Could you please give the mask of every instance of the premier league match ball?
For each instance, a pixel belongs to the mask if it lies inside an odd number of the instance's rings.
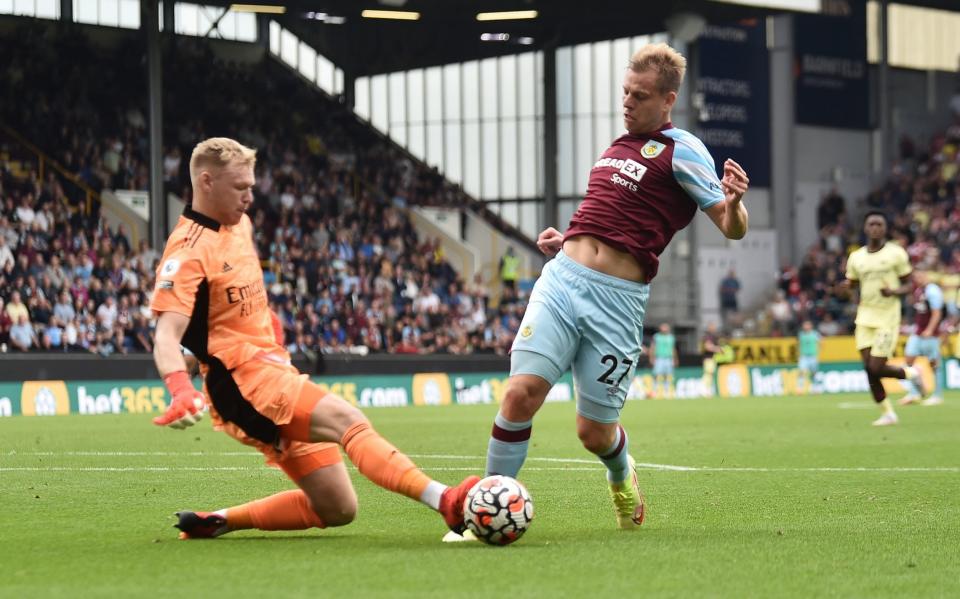
[[[464,503],[465,522],[467,527],[479,540],[491,545],[508,545],[519,539],[528,528],[533,518],[533,502],[526,488],[519,481],[507,476],[495,475],[484,478],[470,489]]]

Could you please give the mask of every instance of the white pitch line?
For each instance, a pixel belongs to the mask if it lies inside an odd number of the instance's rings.
[[[167,457],[186,456],[190,457],[209,456],[263,456],[260,453],[251,451],[217,452],[175,452],[165,451],[147,452],[125,451],[76,451],[54,452],[21,452],[11,451],[6,454],[8,456],[70,456],[93,457],[137,457],[152,456]]]
[[[159,472],[182,471],[246,471],[255,469],[251,467],[151,467],[147,466],[129,467],[70,467],[48,466],[46,467],[0,467],[0,471],[21,471],[38,472],[42,471],[71,472]]]
[[[263,457],[259,452],[174,452],[166,451],[144,452],[104,451],[68,451],[64,452],[9,452],[7,456],[38,456],[51,457],[58,456],[81,457],[179,457],[225,456],[232,457]],[[408,454],[408,457],[415,459],[433,459],[479,461],[485,460],[484,456],[473,456],[446,454]],[[528,457],[526,462],[540,462],[597,465],[597,459],[571,458]],[[697,468],[677,465],[646,463],[637,463],[638,467],[649,469],[683,471],[696,470]]]
[[[693,470],[701,472],[859,472],[874,473],[897,472],[931,472],[960,473],[960,467],[819,467],[777,468],[749,467],[700,467]]]
[[[811,472],[834,473],[960,473],[960,467],[838,467],[784,468],[742,467],[675,467],[665,468],[661,465],[645,465],[637,464],[638,467],[663,471],[721,473],[796,473]],[[256,471],[263,470],[262,466],[240,467],[139,466],[135,467],[78,467],[56,466],[39,466],[37,467],[0,467],[0,472],[164,472],[187,471],[203,472],[218,471]],[[600,466],[588,467],[540,467],[534,466],[522,468],[524,472],[566,472],[587,471],[596,472],[604,470]],[[477,472],[475,467],[429,467],[425,470],[433,472]]]
[[[0,467],[0,472],[115,472],[119,473],[128,472],[161,472],[194,471],[204,472],[217,471],[264,471],[264,467],[151,467],[147,466],[135,467],[74,467],[49,466],[45,467]],[[576,471],[601,471],[602,467],[594,467],[590,468],[584,467],[565,468],[555,467],[529,467],[523,471],[561,471],[565,472]],[[477,468],[463,467],[440,467],[438,468],[428,468],[429,471],[453,471],[476,472]],[[350,470],[356,470],[352,466]]]
[[[899,472],[929,472],[960,473],[960,467],[799,467],[795,468],[757,467],[692,467],[661,464],[654,464],[636,463],[637,468],[651,470],[681,472],[732,472],[782,473],[795,472],[855,472],[876,473]],[[592,467],[524,467],[521,471],[599,471],[604,469],[600,465]],[[475,471],[477,468],[465,467],[427,467],[426,470],[435,471]]]
[[[693,467],[674,465],[650,463],[635,463],[636,467],[644,469],[660,470],[665,471],[697,471],[703,469],[698,467]]]
[[[874,409],[874,404],[869,403],[865,402],[842,402],[836,405],[840,409]]]
[[[636,466],[641,469],[676,472],[705,472],[709,473],[720,472],[735,473],[739,472],[750,473],[785,473],[822,472],[851,473],[855,472],[864,473],[910,473],[914,472],[925,473],[960,473],[960,467],[836,467],[782,468],[748,467],[696,467],[676,466],[660,464],[645,464],[637,463]],[[523,467],[522,472],[533,471],[600,471],[604,469],[600,466],[593,467],[571,467],[563,468],[541,467]],[[428,467],[424,470],[435,471],[459,471],[474,472],[477,468],[463,467]]]
[[[751,467],[686,466],[654,463],[636,463],[637,468],[648,470],[680,472],[781,473],[793,472],[910,473],[960,473],[960,467]],[[262,457],[261,453],[249,451],[217,452],[175,452],[169,451],[145,452],[101,451],[36,452],[22,452],[11,451],[1,457],[22,457],[33,456],[54,457],[59,456],[82,457],[142,457],[146,456],[175,457],[228,456],[237,457]],[[140,466],[133,467],[56,466],[46,466],[0,467],[0,471],[73,471],[106,472],[226,471],[259,470],[261,466],[238,467],[234,466]],[[584,465],[559,467],[547,466],[528,466],[523,471],[597,471],[603,469],[594,459],[575,458],[529,457],[526,462],[537,462]],[[486,457],[448,454],[410,454],[411,459],[457,460],[482,462]],[[426,467],[431,471],[455,471],[471,472],[476,471],[477,467],[465,466],[461,467]]]
[[[443,454],[408,454],[408,457],[416,459],[438,459],[467,460],[471,461],[478,460],[485,460],[486,456],[471,456]],[[531,457],[527,457],[525,461],[535,461],[565,463],[575,463],[597,465],[597,459],[569,458]]]

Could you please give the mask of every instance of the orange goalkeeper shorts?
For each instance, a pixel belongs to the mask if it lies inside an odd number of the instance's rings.
[[[294,482],[320,468],[342,462],[339,444],[324,442],[309,442],[310,420],[313,409],[326,393],[289,363],[265,356],[243,363],[224,376],[229,376],[239,393],[231,396],[230,401],[247,403],[262,417],[261,424],[268,426],[275,425],[279,433],[275,443],[270,443],[249,434],[249,427],[243,422],[225,420],[217,410],[206,384],[205,389],[210,404],[210,413],[216,430],[221,430],[246,445],[254,447],[264,454],[267,464],[281,468]],[[226,385],[218,383],[216,388],[221,389]]]

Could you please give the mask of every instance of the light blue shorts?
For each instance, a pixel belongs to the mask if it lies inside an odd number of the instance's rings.
[[[960,315],[960,310],[958,310],[958,306],[956,302],[952,301],[945,301],[944,305],[945,305],[946,312],[948,316],[953,317]]]
[[[917,357],[921,356],[925,357],[929,360],[939,360],[941,356],[940,349],[940,339],[936,337],[926,338],[920,336],[916,334],[911,334],[908,338],[905,348],[905,355],[911,357]]]
[[[653,376],[665,375],[672,376],[674,373],[674,362],[673,358],[655,358],[653,366]]]
[[[641,355],[642,323],[649,292],[649,285],[616,278],[580,265],[560,252],[555,259],[546,264],[532,291],[528,305],[511,350],[511,375],[530,374],[539,376],[552,384],[568,369],[572,368],[577,394],[577,412],[583,417],[601,423],[617,422]]]
[[[811,372],[817,372],[819,364],[818,363],[818,356],[800,356],[798,359],[798,369],[802,371]]]

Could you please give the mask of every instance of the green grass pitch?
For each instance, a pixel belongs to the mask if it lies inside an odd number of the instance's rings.
[[[209,541],[178,541],[173,526],[173,511],[218,509],[291,487],[280,472],[263,466],[259,456],[203,423],[185,432],[155,428],[147,415],[20,417],[0,421],[0,597],[497,597],[909,597],[960,596],[960,394],[953,393],[943,406],[900,408],[901,425],[880,430],[869,425],[876,415],[867,396],[630,402],[623,415],[649,504],[647,524],[633,533],[616,530],[602,470],[575,438],[573,404],[547,404],[535,421],[530,457],[520,476],[535,500],[535,519],[526,536],[513,546],[498,549],[477,543],[441,544],[445,530],[440,517],[417,503],[376,487],[352,471],[360,500],[359,519],[347,527],[291,533],[240,532]],[[368,414],[379,430],[436,478],[447,483],[481,471],[495,405],[370,410]]]

